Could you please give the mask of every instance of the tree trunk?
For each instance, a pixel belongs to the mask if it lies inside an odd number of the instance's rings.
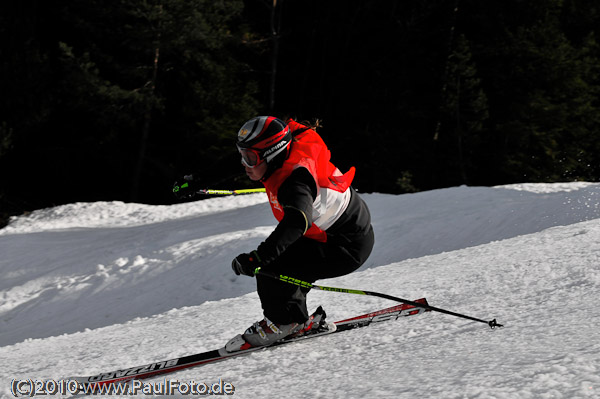
[[[149,98],[149,102],[144,115],[144,120],[137,161],[134,174],[130,197],[132,202],[138,201],[139,197],[140,184],[147,150],[147,145],[152,117],[152,113],[154,106],[152,101],[155,94],[155,90],[158,71],[158,67],[160,52],[160,42],[161,36],[160,23],[160,19],[162,16],[162,5],[159,5],[158,16],[159,16],[158,29],[157,29],[151,78],[146,85],[150,87]]]

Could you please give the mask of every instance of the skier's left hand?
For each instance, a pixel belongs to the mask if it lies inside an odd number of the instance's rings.
[[[173,188],[173,193],[178,200],[186,199],[194,197],[197,186],[196,188],[197,183],[195,183],[193,175],[186,175],[181,179],[180,179],[174,183]]]
[[[260,259],[256,251],[252,251],[251,253],[247,254],[241,254],[234,258],[232,262],[232,268],[235,274],[238,275],[243,274],[252,277],[255,275],[255,271],[261,264]]]

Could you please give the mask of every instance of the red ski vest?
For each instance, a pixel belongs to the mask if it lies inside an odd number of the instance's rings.
[[[274,216],[279,222],[283,219],[284,211],[277,198],[277,194],[281,185],[297,167],[305,167],[314,178],[317,188],[317,192],[321,193],[323,189],[332,190],[343,194],[350,186],[355,174],[355,168],[351,167],[349,171],[343,174],[330,162],[331,153],[318,133],[311,129],[308,129],[295,135],[291,145],[290,154],[281,167],[274,171],[263,183],[265,187]],[[327,242],[327,234],[314,222],[303,236],[322,242]],[[292,120],[286,121],[293,132],[307,127]]]

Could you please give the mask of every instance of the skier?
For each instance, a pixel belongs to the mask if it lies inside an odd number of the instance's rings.
[[[246,174],[251,180],[262,182],[266,189],[272,211],[279,223],[271,234],[254,251],[238,255],[232,262],[232,268],[236,275],[255,276],[256,270],[285,275],[313,283],[318,279],[336,277],[353,272],[363,264],[371,253],[374,242],[374,234],[368,207],[351,185],[355,172],[354,166],[344,175],[330,161],[330,152],[315,129],[290,119],[286,122],[271,116],[260,116],[247,121],[238,132],[237,145]],[[258,293],[265,317],[226,343],[226,349],[230,352],[258,346],[268,346],[285,337],[300,335],[313,328],[326,326],[323,314],[308,315],[306,300],[307,289],[274,279],[257,273],[256,277]]]

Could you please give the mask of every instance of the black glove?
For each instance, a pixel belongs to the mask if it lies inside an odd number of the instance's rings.
[[[173,193],[177,199],[185,199],[193,197],[196,192],[196,185],[193,178],[193,175],[185,175],[183,178],[175,182],[173,188]]]
[[[232,262],[232,268],[235,274],[238,275],[243,274],[252,277],[255,275],[255,270],[261,266],[260,259],[256,251],[253,251],[249,254],[241,254],[234,258]]]

